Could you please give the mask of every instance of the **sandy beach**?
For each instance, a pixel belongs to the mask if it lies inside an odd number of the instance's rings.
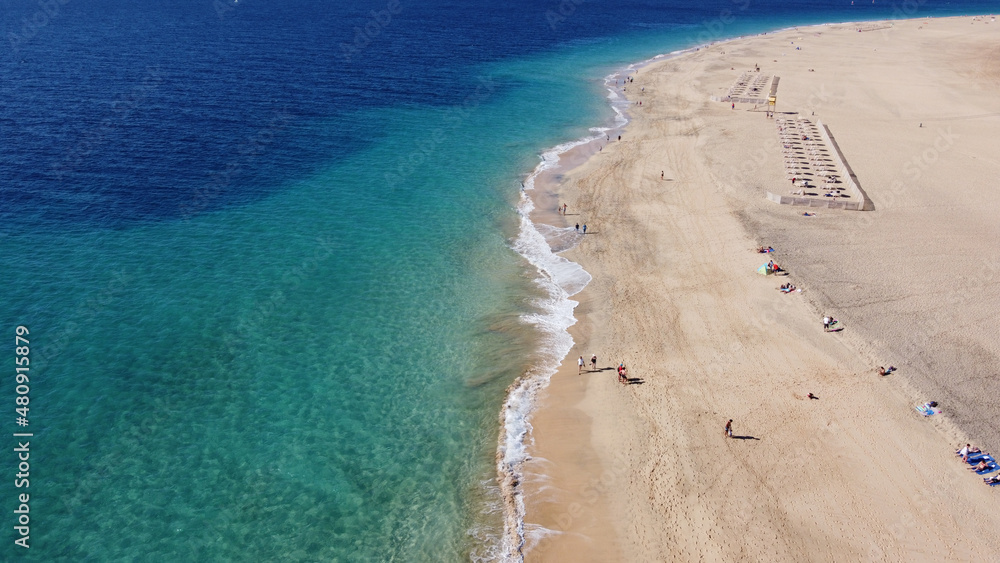
[[[525,478],[527,561],[1000,561],[1000,487],[989,487],[953,454],[966,441],[1000,455],[1000,343],[996,337],[1000,299],[1000,22],[987,16],[809,27],[728,41],[641,68],[626,87],[631,122],[617,140],[549,187],[572,213],[565,220],[589,224],[588,235],[564,256],[583,265],[594,279],[582,293],[572,333],[576,346],[553,379],[532,421],[534,443]],[[863,211],[779,205],[766,196],[797,191],[788,178],[779,124],[802,119],[826,125],[875,210]],[[773,120],[761,104],[721,102],[742,74],[780,77]],[[597,354],[599,370],[577,374],[576,357]],[[759,275],[756,270],[771,257],[788,276]],[[936,400],[941,413],[925,418],[913,406]],[[825,332],[820,320],[826,313],[840,320],[840,332]],[[627,365],[632,384],[619,384],[614,366]],[[891,364],[899,370],[882,378],[874,369]],[[802,292],[781,293],[783,283],[793,283]],[[774,246],[774,255],[757,254],[758,246]],[[722,429],[732,418],[734,438]]]

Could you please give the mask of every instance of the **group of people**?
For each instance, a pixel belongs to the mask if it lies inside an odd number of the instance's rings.
[[[590,359],[592,368],[591,371],[597,371],[597,354],[593,354],[591,360]],[[583,356],[579,356],[578,363],[579,370],[578,373],[582,373],[583,369],[586,364]]]
[[[969,469],[977,473],[991,472],[1000,469],[997,465],[996,461],[988,454],[984,452],[978,447],[974,447],[967,443],[965,446],[956,452],[963,462],[971,464]],[[991,485],[1000,483],[1000,472],[989,477],[983,478],[984,483]]]
[[[627,384],[630,382],[628,375],[628,370],[623,360],[617,367],[618,380],[620,383]],[[582,373],[586,363],[583,356],[579,356],[578,361],[578,374]],[[591,366],[591,371],[597,371],[597,355],[593,354],[590,360]]]
[[[776,263],[772,259],[765,265],[766,273],[770,274],[784,271],[781,266]],[[797,287],[790,283],[786,283],[776,288],[784,293],[790,293],[796,291]],[[765,247],[761,246],[757,248],[757,253],[763,253],[770,254],[776,251],[770,246]]]
[[[617,368],[618,376],[618,380],[620,383],[627,384],[629,383],[628,373],[627,368],[622,361]]]
[[[561,215],[567,215],[568,208],[567,204],[563,203],[563,204],[557,207],[557,213]],[[576,232],[586,234],[587,230],[587,225],[585,224],[582,225],[582,231],[581,226],[578,222],[575,225]]]

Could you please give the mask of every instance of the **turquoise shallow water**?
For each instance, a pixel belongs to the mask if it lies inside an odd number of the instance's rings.
[[[38,379],[33,388],[33,417],[38,428],[34,510],[46,516],[34,539],[39,550],[73,559],[149,556],[166,560],[238,559],[249,552],[260,558],[383,560],[392,558],[461,559],[499,533],[500,515],[491,496],[499,414],[505,387],[533,361],[532,328],[517,317],[534,311],[533,270],[508,247],[516,231],[516,184],[546,145],[578,135],[611,115],[599,92],[600,72],[578,79],[579,55],[485,66],[460,106],[361,111],[352,118],[381,133],[378,142],[303,181],[276,188],[274,195],[249,205],[123,229],[80,228],[62,232],[35,231],[8,235],[5,244],[34,249],[17,262],[26,282],[9,286],[9,301],[25,304],[19,315],[31,329]]]
[[[64,122],[57,88],[45,89],[57,110],[10,118],[21,137],[8,143],[0,173],[21,190],[4,191],[4,212],[8,221],[0,242],[8,272],[4,285],[3,325],[31,328],[32,544],[27,560],[273,561],[447,561],[497,557],[503,523],[494,463],[506,387],[525,371],[555,362],[539,344],[555,337],[545,320],[553,311],[535,268],[510,248],[521,232],[517,188],[543,151],[613,121],[602,79],[616,68],[702,40],[716,7],[693,17],[602,31],[600,18],[568,20],[565,35],[543,48],[523,37],[524,54],[464,59],[446,70],[447,89],[420,75],[409,84],[374,80],[356,88],[357,104],[341,103],[337,114],[324,113],[306,85],[260,87],[263,77],[242,92],[264,108],[251,116],[227,116],[223,98],[206,114],[231,126],[175,123],[159,112],[167,107],[185,115],[199,92],[174,66],[161,60],[163,78],[135,104],[132,115],[87,138],[89,149],[69,153],[86,165],[50,187],[56,196],[20,209],[39,172],[28,156],[62,142],[37,133],[50,121]],[[827,17],[759,14],[729,23],[720,33],[736,35]],[[233,162],[240,167],[233,181],[200,196],[180,189]],[[19,53],[30,66],[69,27],[52,24]],[[372,45],[368,64],[387,74],[406,71],[414,61],[375,57],[384,46]],[[102,73],[87,65],[98,101],[92,125],[124,102],[100,98]],[[363,101],[393,87],[424,92],[390,105]],[[454,30],[454,55],[460,58],[483,27]],[[122,179],[112,169],[150,191],[104,193]],[[264,66],[279,48],[270,45],[246,56]],[[118,14],[121,34],[132,37],[144,26]],[[332,97],[352,90],[334,79],[321,93]],[[98,50],[104,39],[73,35],[72,39]],[[399,35],[431,33],[425,28],[400,26]],[[210,157],[213,144],[227,145],[229,153]],[[13,383],[5,380],[0,397],[13,397]],[[232,37],[213,27],[227,50]],[[132,136],[145,127],[153,132],[139,142]],[[204,69],[202,94],[213,91]],[[195,131],[174,139],[173,127]],[[294,117],[269,127],[286,110]],[[247,152],[247,139],[266,139]],[[5,498],[18,492],[7,480]],[[12,475],[12,455],[2,465]]]
[[[453,126],[439,109],[410,109],[356,115],[378,131],[396,127],[374,147],[258,203],[190,218],[123,229],[12,235],[7,242],[36,249],[21,265],[36,271],[32,283],[12,288],[11,301],[32,304],[24,311],[36,351],[35,419],[39,427],[35,510],[46,515],[35,544],[73,559],[149,556],[167,561],[281,557],[361,560],[463,558],[475,542],[467,535],[488,505],[483,483],[495,477],[493,461],[502,391],[529,359],[527,335],[515,316],[531,309],[527,267],[509,248],[517,171],[534,151],[517,142],[534,125],[527,120],[496,128],[513,104],[498,93],[493,105],[470,106]],[[404,180],[418,190],[386,190],[371,174],[415,150],[423,157]],[[429,149],[413,147],[441,126],[448,133]],[[493,166],[503,152],[522,155],[506,169]]]

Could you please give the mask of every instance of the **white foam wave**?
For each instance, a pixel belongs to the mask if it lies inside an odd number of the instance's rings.
[[[565,532],[554,530],[537,525],[530,525],[526,527],[525,536],[525,546],[524,551],[529,552],[543,540],[554,536],[561,535]]]
[[[591,128],[592,135],[558,145],[542,153],[540,163],[524,182],[517,210],[520,216],[520,230],[511,247],[538,270],[535,282],[546,294],[535,304],[538,312],[524,316],[522,320],[539,328],[542,362],[530,369],[509,386],[501,414],[502,429],[496,458],[504,511],[504,531],[497,559],[507,562],[522,562],[526,539],[524,518],[525,508],[521,487],[524,463],[530,459],[529,449],[533,445],[530,419],[539,393],[547,387],[552,376],[575,344],[567,329],[576,322],[573,312],[578,303],[570,298],[583,289],[593,278],[579,265],[558,254],[576,245],[582,237],[573,229],[533,223],[529,217],[535,206],[529,195],[539,174],[559,166],[561,155],[573,149],[602,139],[609,131],[623,127],[629,121],[624,109],[628,102],[616,92],[621,73],[604,78],[610,105],[615,114],[613,125]],[[555,532],[532,526],[527,536],[531,544]]]
[[[538,227],[530,220],[529,215],[535,205],[523,191],[518,210],[521,217],[520,232],[511,247],[537,269],[539,274],[535,281],[546,295],[535,303],[538,312],[523,316],[523,320],[539,329],[542,361],[517,379],[509,388],[501,415],[503,428],[497,455],[498,472],[505,501],[505,529],[503,541],[503,561],[521,561],[524,541],[524,503],[520,487],[523,476],[523,465],[529,458],[528,448],[532,445],[530,417],[538,395],[548,384],[551,377],[574,344],[568,328],[577,322],[572,312],[578,303],[570,298],[586,286],[592,278],[580,265],[555,253]],[[581,143],[567,143],[562,151],[549,151],[532,176],[558,162],[558,154]],[[525,184],[533,186],[533,178]]]
[[[626,109],[630,102],[618,92],[619,81],[639,68],[663,56],[659,55],[604,78],[609,104],[615,115],[611,125],[588,129],[593,135],[555,146],[541,154],[541,161],[523,183],[521,197],[517,207],[520,218],[520,230],[511,247],[538,270],[536,283],[546,295],[536,303],[537,313],[525,315],[522,320],[539,328],[542,362],[530,369],[509,386],[501,415],[502,429],[496,458],[504,513],[504,531],[497,559],[506,562],[522,562],[526,539],[524,518],[525,508],[521,487],[524,463],[530,459],[529,450],[533,444],[530,419],[539,394],[547,387],[551,377],[575,344],[567,329],[576,322],[573,312],[578,303],[570,298],[585,287],[593,278],[579,265],[558,254],[576,245],[583,237],[573,229],[534,223],[529,217],[535,205],[529,196],[539,175],[560,165],[560,156],[575,148],[602,140],[610,131],[623,128],[629,121]],[[530,525],[528,541],[532,544],[555,532]]]

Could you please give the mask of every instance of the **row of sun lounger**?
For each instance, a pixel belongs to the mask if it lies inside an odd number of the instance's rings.
[[[843,186],[829,149],[823,141],[817,126],[807,119],[786,119],[778,118],[776,124],[782,146],[783,158],[787,179],[802,180],[802,187],[795,193],[805,196],[804,189],[815,189],[820,182],[824,189],[828,190],[824,197],[851,197],[843,191]]]
[[[866,24],[861,26],[857,28],[859,32],[863,32],[880,30],[894,27],[891,23],[874,23],[872,24]]]
[[[748,71],[742,73],[730,88],[726,100],[734,102],[747,103],[766,103],[767,99],[767,93],[765,90],[770,83],[771,75],[762,75]]]

